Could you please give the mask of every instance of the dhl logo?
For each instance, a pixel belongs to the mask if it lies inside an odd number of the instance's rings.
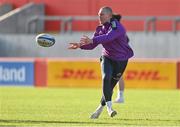
[[[101,75],[99,75],[94,71],[96,70],[90,69],[73,69],[65,68],[64,70],[63,68],[61,75],[56,75],[55,77],[59,79],[82,79],[93,80],[97,80],[101,79]],[[124,78],[127,80],[151,80],[155,81],[164,80],[168,80],[168,77],[164,76],[160,74],[160,71],[156,70],[127,70],[124,74]]]
[[[125,74],[125,77],[123,77],[127,80],[156,80],[154,81],[163,80],[168,80],[168,77],[166,77],[160,74],[161,73],[157,70],[127,70]]]
[[[62,75],[57,75],[56,78],[67,79],[89,79],[87,80],[91,79],[92,80],[96,80],[100,78],[100,75],[99,77],[93,69],[75,69],[77,70],[73,69],[69,69],[67,68],[62,70]]]

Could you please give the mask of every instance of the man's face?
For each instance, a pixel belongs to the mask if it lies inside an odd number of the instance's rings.
[[[100,9],[98,13],[99,18],[99,22],[100,24],[104,24],[106,22],[110,21],[111,16],[112,18],[111,14],[107,13],[104,11],[102,10],[104,9]]]

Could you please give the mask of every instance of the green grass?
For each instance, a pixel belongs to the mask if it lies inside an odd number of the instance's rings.
[[[115,118],[110,118],[107,114],[105,109],[99,119],[93,120],[89,119],[90,114],[94,111],[99,103],[100,98],[101,94],[101,89],[63,88],[43,88],[21,87],[0,87],[0,125],[3,126],[49,126],[53,127],[58,126],[123,126],[176,126],[180,126],[180,90],[145,90],[127,89],[125,92],[125,104],[114,104],[113,108],[117,110],[118,114]]]

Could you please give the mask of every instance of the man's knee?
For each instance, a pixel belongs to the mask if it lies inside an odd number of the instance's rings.
[[[105,82],[111,81],[112,76],[108,74],[104,74],[103,77],[103,81],[107,81]]]

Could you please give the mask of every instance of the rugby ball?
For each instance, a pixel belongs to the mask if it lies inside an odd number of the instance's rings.
[[[40,46],[45,47],[50,47],[54,45],[55,43],[55,39],[52,35],[43,33],[44,34],[40,34],[36,36],[36,41]]]

